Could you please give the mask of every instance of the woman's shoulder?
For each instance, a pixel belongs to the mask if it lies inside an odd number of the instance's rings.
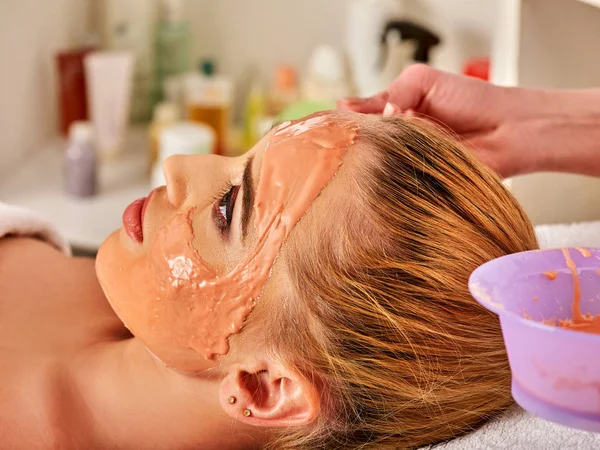
[[[10,205],[0,202],[0,239],[9,236],[16,236],[31,237],[46,241],[65,254],[70,254],[70,250],[66,240],[55,228],[49,221],[41,217],[35,213],[26,209]]]
[[[26,291],[37,286],[47,273],[54,274],[71,259],[59,251],[54,246],[43,240],[34,237],[10,235],[0,239],[0,295],[6,298],[7,289],[16,289],[20,291]]]
[[[23,295],[28,296],[36,289],[40,281],[50,274],[55,277],[66,258],[70,253],[66,242],[49,222],[40,217],[33,212],[22,208],[5,204],[0,202],[0,296],[5,299],[18,298]]]

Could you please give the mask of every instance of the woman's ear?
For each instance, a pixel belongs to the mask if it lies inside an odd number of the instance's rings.
[[[250,425],[272,427],[302,426],[310,423],[317,418],[320,411],[320,393],[314,382],[308,379],[297,371],[281,364],[264,360],[259,362],[255,361],[251,365],[237,364],[231,366],[228,375],[222,380],[219,393],[221,405],[227,414],[236,419]]]

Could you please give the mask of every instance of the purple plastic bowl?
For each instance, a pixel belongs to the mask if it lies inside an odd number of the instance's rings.
[[[469,281],[469,289],[478,302],[499,316],[512,374],[512,394],[518,404],[531,413],[548,420],[572,427],[600,433],[600,335],[580,332],[544,324],[543,320],[571,318],[574,292],[574,280],[560,249],[516,253],[493,260],[477,268],[472,274]],[[583,313],[600,314],[600,249],[588,249],[592,255],[586,258],[578,248],[568,248],[569,254],[577,266],[581,287],[581,309]],[[550,280],[543,274],[548,271],[557,271],[556,279]]]

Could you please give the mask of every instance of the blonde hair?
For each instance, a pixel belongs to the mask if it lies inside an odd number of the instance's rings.
[[[286,264],[294,287],[294,298],[272,318],[278,322],[269,336],[279,355],[322,386],[322,415],[307,428],[286,430],[269,445],[274,449],[388,449],[413,448],[446,440],[472,430],[511,405],[510,371],[497,318],[474,301],[467,290],[468,275],[482,263],[506,254],[538,248],[535,235],[527,216],[498,178],[448,137],[416,121],[399,118],[367,119],[361,128],[360,140],[371,154],[359,181],[349,188],[348,200],[352,205],[352,216],[338,222],[314,246],[300,245],[292,233],[287,248]]]

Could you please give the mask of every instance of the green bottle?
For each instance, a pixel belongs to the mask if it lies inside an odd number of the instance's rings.
[[[154,105],[164,100],[164,83],[166,79],[184,74],[191,69],[191,33],[189,23],[184,20],[182,0],[160,0],[160,13],[156,31],[155,82],[153,101]]]
[[[247,150],[251,148],[262,138],[261,131],[261,122],[265,119],[266,109],[266,104],[264,92],[260,83],[256,79],[252,84],[245,105],[243,117],[243,142],[244,150]]]

